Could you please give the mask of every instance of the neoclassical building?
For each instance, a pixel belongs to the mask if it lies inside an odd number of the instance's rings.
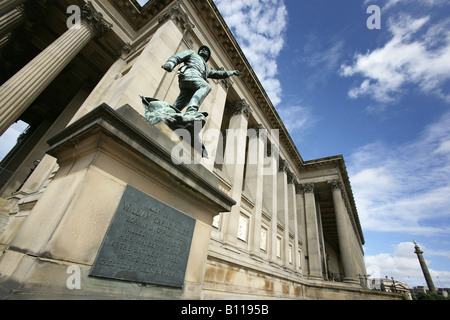
[[[364,238],[343,156],[304,161],[265,91],[212,0],[151,0],[141,7],[135,0],[7,0],[0,3],[0,68],[0,129],[2,134],[16,121],[21,120],[30,125],[16,146],[1,162],[0,181],[2,216],[8,218],[0,239],[0,296],[12,299],[19,297],[69,297],[175,299],[391,299],[393,295],[367,290],[363,246]],[[153,125],[145,119],[141,95],[173,103],[179,93],[177,72],[168,73],[160,67],[171,56],[185,50],[196,50],[205,43],[213,50],[208,66],[216,70],[241,70],[242,76],[219,80],[208,80],[212,90],[199,109],[209,114],[200,134],[209,158],[203,158],[163,122]],[[189,161],[176,161],[179,154],[188,155]]]

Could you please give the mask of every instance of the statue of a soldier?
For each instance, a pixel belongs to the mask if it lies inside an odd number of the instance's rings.
[[[179,70],[179,83],[180,93],[172,107],[180,112],[187,106],[186,114],[193,112],[197,112],[200,106],[211,90],[211,86],[206,81],[207,78],[218,79],[224,79],[232,76],[233,75],[241,76],[241,72],[237,70],[231,71],[220,71],[212,70],[206,65],[211,56],[211,49],[207,46],[204,45],[199,48],[198,54],[191,50],[184,51],[169,58],[162,68],[169,72],[171,72],[178,64],[185,63]]]

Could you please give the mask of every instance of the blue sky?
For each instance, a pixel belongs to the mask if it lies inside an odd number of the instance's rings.
[[[302,156],[306,160],[342,154],[346,162],[366,242],[364,247],[367,270],[374,277],[393,277],[410,285],[426,285],[414,249],[413,238],[421,245],[436,286],[450,288],[450,47],[450,2],[443,0],[375,0],[371,1],[341,0],[214,0],[253,67],[288,129]],[[373,12],[366,13],[370,4],[380,7],[381,29],[369,29],[366,24]]]

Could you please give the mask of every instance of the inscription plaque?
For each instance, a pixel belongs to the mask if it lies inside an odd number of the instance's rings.
[[[90,273],[93,276],[174,287],[182,287],[184,280],[196,220],[142,192],[130,186],[127,186],[104,239]]]

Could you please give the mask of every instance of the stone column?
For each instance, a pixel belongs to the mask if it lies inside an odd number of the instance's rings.
[[[0,101],[2,101],[0,108],[0,134],[2,134],[29,106],[84,47],[93,37],[98,36],[112,27],[112,25],[106,22],[103,18],[101,13],[98,13],[89,1],[82,9],[82,23],[78,26],[76,25],[68,30],[54,42],[5,83],[0,88]]]
[[[305,227],[306,227],[305,218],[305,205],[303,189],[302,185],[295,183],[296,200],[295,202],[296,206],[297,228],[297,232],[298,242],[296,243],[306,244]],[[306,268],[304,268],[304,252],[302,249],[302,255],[303,256],[299,257],[300,261],[300,265],[299,267],[303,273]]]
[[[209,106],[207,103],[206,108],[203,107],[201,111],[205,111],[210,112],[203,132],[202,140],[208,153],[208,158],[202,158],[202,164],[213,172],[218,148],[222,148],[221,152],[223,152],[223,144],[220,144],[221,126],[223,119],[227,95],[229,87],[226,86],[224,81],[221,81],[219,85],[216,86],[216,90],[213,102]]]
[[[269,263],[276,264],[278,260],[277,257],[277,230],[278,226],[277,207],[277,170],[271,174],[264,175],[263,179],[264,183],[263,194],[265,201],[268,207],[268,212],[271,216],[270,230],[270,234],[268,235],[269,245],[268,251],[269,255]],[[272,149],[268,158],[269,164],[271,168],[278,168],[278,161],[279,151],[272,146]]]
[[[15,8],[16,8],[22,4],[25,0],[1,0],[0,3],[0,17],[4,15]]]
[[[263,192],[263,181],[264,177],[263,175],[264,153],[265,142],[267,139],[267,130],[262,127],[262,125],[258,125],[254,130],[253,134],[249,136],[249,142],[247,162],[246,181],[253,196],[255,205],[252,220],[252,235],[250,238],[250,251],[254,256],[260,256],[262,214]]]
[[[23,10],[21,7],[17,7],[0,17],[0,38],[1,38],[18,26],[23,23]]]
[[[319,280],[323,280],[322,271],[322,264],[321,262],[319,234],[317,216],[317,211],[315,198],[314,191],[314,184],[303,184],[304,194],[306,223],[306,226],[308,255],[309,274],[309,278]]]
[[[296,186],[295,188],[296,180],[294,173],[288,173],[288,178],[287,182],[288,184],[287,188],[288,194],[288,200],[289,222],[290,232],[292,232],[294,236],[293,250],[292,255],[292,266],[294,270],[298,270],[299,266],[298,265],[298,248],[299,250],[298,241],[298,225],[296,197]]]
[[[335,211],[339,242],[340,253],[344,274],[344,282],[359,283],[356,272],[355,264],[353,259],[353,255],[351,249],[353,247],[351,241],[351,235],[353,232],[353,228],[348,218],[348,214],[346,209],[341,190],[344,187],[340,181],[335,180],[333,181],[327,181],[332,191],[333,200]]]
[[[223,234],[225,243],[235,244],[237,240],[237,234],[239,221],[241,197],[243,182],[243,178],[245,162],[245,156],[248,120],[252,112],[251,108],[245,100],[234,102],[233,106],[234,112],[230,120],[226,138],[226,148],[224,158],[224,164],[231,180],[232,185],[231,196],[236,202],[231,211],[223,214],[223,222],[224,226]]]
[[[415,249],[415,253],[417,254],[421,268],[423,272],[428,288],[429,289],[431,293],[436,293],[436,289],[432,279],[425,260],[423,256],[423,252],[417,242],[414,239]]]
[[[288,194],[287,189],[288,185],[287,180],[287,162],[281,158],[279,161],[279,170],[277,175],[278,201],[278,216],[284,220],[283,240],[282,249],[282,262],[284,267],[288,268],[290,267],[289,260],[289,222],[288,199]]]

